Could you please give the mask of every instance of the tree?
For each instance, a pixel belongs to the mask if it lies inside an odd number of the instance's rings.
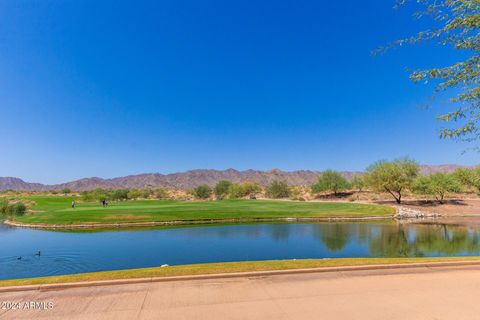
[[[232,184],[233,183],[227,180],[220,180],[222,181],[218,181],[214,188],[214,192],[217,197],[222,198],[228,194],[229,189]]]
[[[135,189],[127,190],[127,198],[130,199],[141,199],[139,198],[145,199],[149,198],[151,195],[155,193],[152,189],[146,188],[142,189]]]
[[[455,94],[450,96],[450,111],[439,116],[439,120],[445,122],[449,127],[443,128],[440,134],[441,138],[450,138],[467,141],[480,140],[480,54],[480,0],[415,0],[423,9],[415,14],[416,18],[430,17],[435,27],[426,31],[422,31],[411,37],[397,41],[385,47],[377,49],[374,53],[383,52],[387,49],[405,44],[414,44],[424,42],[434,42],[443,46],[449,46],[461,52],[461,59],[465,59],[451,65],[422,70],[417,70],[411,73],[410,78],[414,83],[434,81],[436,92],[443,92],[449,89]],[[409,0],[397,0],[400,6],[405,4]]]
[[[262,187],[260,187],[260,185],[255,182],[247,182],[249,181],[242,183],[242,188],[244,192],[245,196],[252,195],[253,195],[261,191],[262,191]]]
[[[351,181],[350,183],[351,187],[359,191],[360,192],[364,189],[366,184],[365,181],[364,177],[360,175],[355,175]]]
[[[349,184],[347,180],[339,173],[331,170],[327,170],[320,175],[318,179],[318,182],[311,187],[313,193],[317,193],[325,191],[332,191],[336,196],[338,192],[342,191],[348,188]]]
[[[208,185],[204,184],[205,185],[201,185],[195,188],[193,191],[194,196],[200,199],[208,199],[212,193],[212,190]]]
[[[86,201],[101,201],[106,200],[110,197],[109,191],[106,190],[101,188],[96,188],[96,189],[88,191],[83,191],[81,194],[83,200]]]
[[[285,181],[280,181],[274,180],[268,187],[266,191],[266,195],[271,198],[276,198],[274,199],[281,198],[288,198],[290,195],[290,189],[288,185]]]
[[[61,192],[64,194],[70,194],[71,193],[71,189],[67,188],[63,188]]]
[[[156,199],[169,199],[170,197],[168,191],[163,188],[158,188],[153,190],[152,189],[153,195]]]
[[[116,201],[127,200],[129,196],[129,190],[127,189],[118,189],[111,192],[111,199]]]
[[[229,187],[228,194],[231,199],[236,199],[245,197],[249,195],[254,195],[259,192],[261,191],[261,187],[256,183],[252,182],[244,182],[246,183],[238,184],[233,184]]]
[[[401,203],[402,192],[407,189],[409,189],[417,176],[419,171],[418,164],[414,161],[407,158],[400,159],[389,162],[385,161],[379,161],[367,168],[366,181],[369,186],[374,190],[383,192],[384,190],[393,196],[397,203]]]
[[[471,169],[461,168],[456,170],[453,174],[457,181],[463,185],[470,188],[475,188],[478,193],[480,193],[480,167],[475,167],[477,168]]]
[[[439,203],[443,203],[444,198],[447,192],[460,192],[460,186],[459,184],[452,174],[438,173],[432,174],[418,177],[413,184],[412,188],[414,192],[425,195],[434,195],[436,199]]]

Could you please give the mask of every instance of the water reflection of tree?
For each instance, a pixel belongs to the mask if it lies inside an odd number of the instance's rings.
[[[405,226],[401,224],[394,228],[382,228],[379,236],[370,240],[369,250],[373,256],[399,257],[445,255],[473,254],[479,252],[480,237],[478,231],[470,231],[464,227],[450,226],[445,224]]]
[[[290,229],[291,225],[289,224],[277,224],[279,225],[275,225],[272,229],[272,237],[276,240],[286,240],[289,238],[291,230]]]
[[[386,226],[382,228],[379,235],[374,238],[370,239],[370,253],[374,256],[397,256],[402,257],[407,256],[411,256],[415,247],[409,244],[407,235],[404,226],[400,224],[396,226]]]
[[[334,223],[336,224],[319,224],[315,226],[313,233],[315,237],[319,238],[322,242],[330,251],[335,252],[342,250],[346,245],[349,242],[350,238],[355,231],[351,224]]]
[[[448,226],[443,224],[441,225],[435,225],[429,228],[423,228],[418,234],[416,241],[416,245],[420,251],[428,253],[436,253],[444,255],[452,255],[464,253],[472,254],[479,252],[479,236],[478,232],[469,232],[468,229],[460,227]]]

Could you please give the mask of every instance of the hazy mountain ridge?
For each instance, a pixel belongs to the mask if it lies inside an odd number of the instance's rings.
[[[212,186],[220,180],[227,180],[238,183],[238,182],[251,181],[259,184],[265,186],[276,180],[286,181],[289,185],[310,185],[316,182],[318,177],[321,172],[308,170],[288,171],[284,171],[276,169],[266,171],[258,170],[249,170],[241,171],[233,169],[221,170],[217,170],[197,169],[184,172],[169,174],[150,173],[146,174],[132,175],[109,179],[105,179],[97,177],[85,178],[61,184],[51,185],[47,185],[39,183],[32,183],[26,182],[21,179],[12,177],[0,177],[0,190],[5,190],[9,189],[14,190],[39,191],[57,190],[67,188],[76,191],[90,190],[97,188],[113,189],[128,188],[160,187],[186,189],[193,188],[199,185],[207,184]],[[466,166],[451,164],[445,165],[421,165],[421,173],[426,174],[438,172],[451,172],[458,168]],[[362,172],[344,171],[340,173],[348,179]]]

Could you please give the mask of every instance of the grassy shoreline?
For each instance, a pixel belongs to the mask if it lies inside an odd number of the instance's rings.
[[[251,261],[241,262],[214,263],[183,265],[163,267],[156,267],[132,269],[109,271],[86,273],[67,275],[32,278],[5,280],[0,280],[0,287],[53,284],[94,281],[131,279],[146,278],[153,278],[221,274],[248,272],[268,271],[291,270],[336,267],[377,265],[402,264],[438,262],[480,261],[480,257],[475,256],[473,257],[452,257],[410,258],[346,258],[324,259],[284,260]]]
[[[290,219],[366,218],[379,217],[390,218],[394,213],[394,208],[380,205],[337,202],[307,202],[263,200],[234,200],[212,201],[190,201],[186,202],[157,200],[116,202],[104,209],[99,203],[80,203],[75,209],[71,208],[72,197],[28,197],[27,199],[35,203],[31,208],[33,213],[15,217],[13,221],[17,223],[40,225],[63,225],[67,226],[87,224],[120,224],[155,223],[209,221],[216,221],[223,222],[227,221],[250,222],[261,220]]]

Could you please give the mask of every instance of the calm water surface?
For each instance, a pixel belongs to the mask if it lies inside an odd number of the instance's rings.
[[[11,227],[0,224],[0,279],[8,279],[133,268],[157,266],[164,264],[172,265],[198,263],[255,260],[351,257],[400,257],[480,255],[480,227],[476,226],[449,225],[440,223],[400,225],[390,221],[365,223],[314,223],[219,225],[95,232],[66,232],[24,229]],[[35,255],[40,250],[41,256]]]

